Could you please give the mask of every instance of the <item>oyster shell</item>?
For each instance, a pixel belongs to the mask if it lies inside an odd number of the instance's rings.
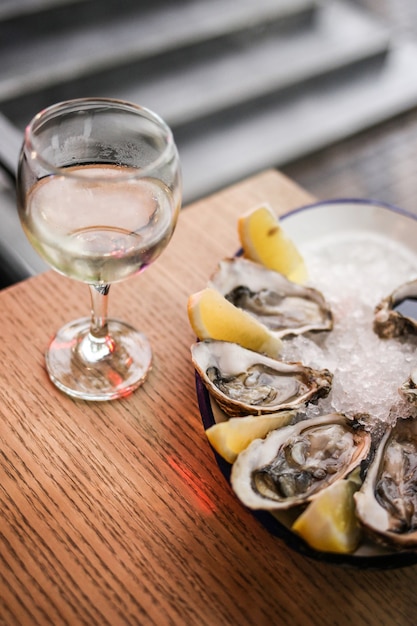
[[[330,330],[333,325],[332,313],[323,296],[318,290],[293,283],[280,273],[268,269],[257,263],[241,257],[221,260],[217,270],[210,280],[209,285],[217,290],[236,306],[245,310],[255,317],[279,337],[304,333],[313,330]]]
[[[191,346],[192,361],[204,384],[223,410],[230,416],[241,416],[251,414],[263,414],[300,407],[307,402],[327,395],[331,389],[332,375],[328,370],[315,370],[298,363],[286,363],[249,350],[232,343],[206,340]]]
[[[417,334],[417,319],[411,316],[411,312],[407,311],[406,306],[402,311],[394,309],[401,303],[406,304],[407,301],[417,300],[417,279],[405,283],[401,285],[388,296],[383,299],[375,308],[374,313],[374,320],[373,327],[376,334],[383,339],[393,338],[408,334]],[[417,311],[417,301],[416,303],[416,313]]]
[[[377,539],[386,544],[393,545],[399,548],[417,547],[417,420],[410,418],[404,419],[398,418],[394,427],[388,427],[376,448],[374,457],[368,468],[365,480],[360,490],[355,494],[356,510],[357,516],[363,526]]]
[[[285,509],[311,501],[321,490],[350,473],[368,454],[371,438],[369,433],[358,426],[356,422],[341,414],[334,413],[306,420],[271,432],[265,439],[256,439],[239,455],[232,468],[231,484],[236,494],[243,503],[250,508],[272,510]]]

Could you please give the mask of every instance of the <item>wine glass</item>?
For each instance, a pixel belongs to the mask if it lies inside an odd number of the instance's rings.
[[[148,109],[123,101],[99,98],[83,98],[59,103],[43,110],[34,117],[27,127],[20,155],[17,183],[17,205],[22,226],[30,242],[47,263],[59,273],[88,284],[91,297],[91,316],[70,322],[58,331],[49,344],[46,354],[47,371],[54,384],[69,395],[86,400],[108,400],[128,395],[143,382],[151,366],[152,354],[148,340],[143,334],[124,322],[107,317],[107,302],[110,285],[134,275],[153,263],[170,241],[176,224],[181,202],[181,174],[178,153],[170,129],[160,117]]]

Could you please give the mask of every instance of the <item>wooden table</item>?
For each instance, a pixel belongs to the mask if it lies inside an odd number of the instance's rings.
[[[415,624],[417,567],[380,571],[362,571],[321,563],[299,555],[270,533],[239,503],[221,473],[205,437],[197,405],[189,348],[194,339],[185,311],[188,295],[204,287],[218,260],[238,249],[237,216],[265,199],[280,213],[312,200],[309,195],[280,174],[271,170],[184,209],[172,242],[157,263],[139,277],[113,287],[110,296],[110,313],[142,328],[151,339],[154,350],[154,367],[145,385],[127,399],[106,403],[76,402],[55,389],[45,374],[43,353],[51,332],[68,320],[89,313],[87,288],[50,272],[17,285],[0,293],[1,328],[0,477],[0,624],[13,625],[181,625],[376,624]]]

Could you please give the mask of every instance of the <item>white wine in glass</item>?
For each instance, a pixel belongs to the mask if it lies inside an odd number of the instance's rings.
[[[78,99],[57,104],[40,112],[27,127],[20,157],[17,190],[19,214],[24,231],[32,245],[50,266],[60,273],[88,284],[90,288],[92,316],[73,321],[60,329],[50,343],[46,355],[47,370],[52,381],[62,390],[75,397],[90,400],[109,400],[127,395],[143,382],[151,365],[152,353],[148,340],[142,333],[120,321],[107,318],[107,302],[110,285],[130,277],[143,270],[157,258],[168,244],[174,231],[181,202],[181,174],[178,154],[170,129],[161,118],[149,110],[130,103],[108,99]]]

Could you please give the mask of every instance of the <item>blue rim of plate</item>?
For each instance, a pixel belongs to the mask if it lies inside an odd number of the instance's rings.
[[[321,552],[312,548],[302,539],[268,512],[247,509],[261,524],[271,534],[284,541],[287,546],[302,555],[320,562],[363,569],[392,569],[410,566],[417,563],[417,551],[405,551],[391,552],[372,555],[339,554],[327,552]],[[417,215],[388,203],[370,199],[352,198],[337,198],[308,204],[292,210],[281,216],[279,220],[284,220],[292,215],[326,205],[343,204],[366,204],[376,206],[397,213],[402,216],[417,221]],[[204,429],[206,430],[215,423],[210,396],[199,375],[196,371],[195,373],[196,395]],[[231,465],[209,444],[212,449],[217,463],[224,477],[230,485]],[[237,257],[242,254],[241,249],[235,253]]]
[[[291,210],[280,216],[280,222],[298,213],[317,208],[322,206],[340,204],[361,204],[375,206],[397,213],[404,217],[412,219],[413,221],[417,221],[417,215],[393,204],[373,199],[366,199],[354,197],[348,197],[342,198],[329,199],[304,205]]]

